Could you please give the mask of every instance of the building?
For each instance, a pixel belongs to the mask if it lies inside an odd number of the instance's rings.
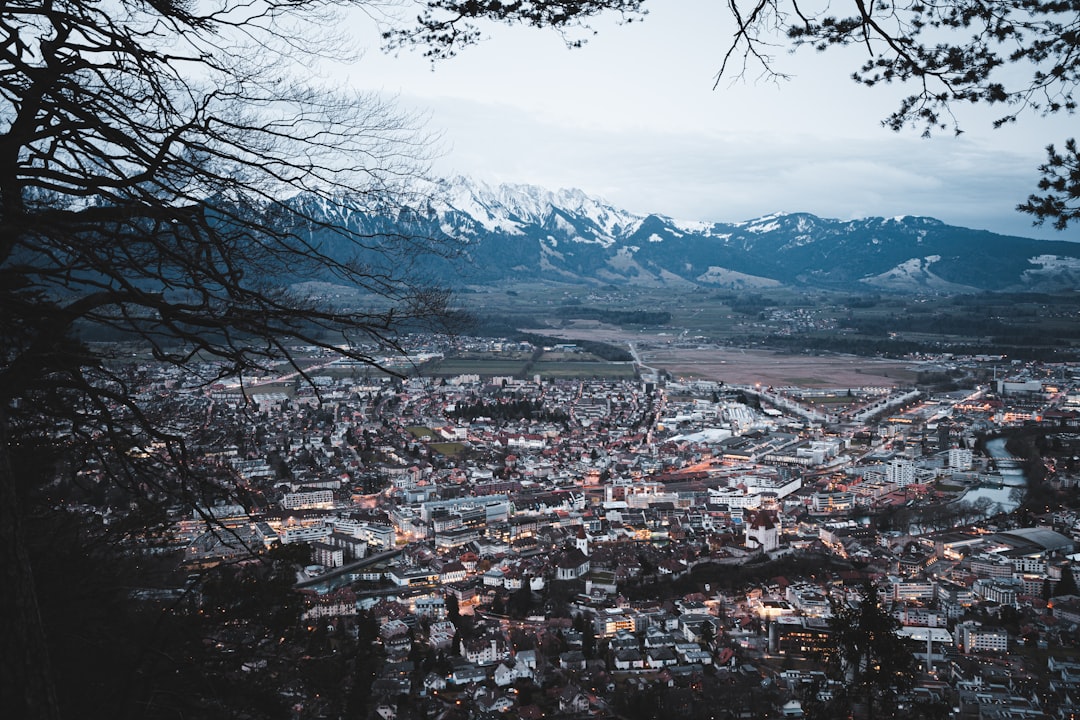
[[[770,652],[783,655],[806,656],[819,656],[830,647],[830,631],[827,620],[820,618],[789,616],[779,616],[769,623],[768,647]]]
[[[765,552],[770,552],[779,548],[780,528],[780,523],[775,511],[769,510],[752,510],[746,512],[746,539],[745,543],[747,547]]]
[[[342,548],[323,542],[316,542],[311,543],[312,553],[312,558],[315,563],[331,568],[341,567],[344,563],[344,552]]]
[[[556,572],[556,579],[561,580],[575,580],[580,578],[589,573],[590,567],[590,559],[575,546],[566,550],[560,555],[555,564]]]
[[[971,449],[953,447],[948,450],[948,463],[950,468],[959,471],[967,471],[973,469],[973,453]]]
[[[501,643],[500,639],[494,634],[489,634],[477,638],[460,641],[460,654],[470,662],[478,666],[492,665],[509,657],[509,653],[500,647]]]
[[[286,509],[332,509],[334,504],[333,492],[330,490],[318,490],[316,491],[306,492],[288,493],[283,496],[281,503],[282,507]]]
[[[308,526],[298,525],[292,525],[284,527],[279,533],[280,540],[282,544],[287,544],[307,542],[327,541],[330,537],[333,531],[330,525],[322,524]]]
[[[985,627],[976,621],[970,620],[958,624],[954,631],[954,639],[958,648],[963,652],[968,654],[976,652],[989,652],[1006,653],[1008,649],[1008,634],[1004,629]]]
[[[915,482],[916,477],[915,464],[910,460],[895,458],[888,462],[885,469],[886,482],[894,485],[898,488],[902,489]]]

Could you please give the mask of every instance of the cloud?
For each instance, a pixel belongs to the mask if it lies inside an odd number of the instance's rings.
[[[430,114],[432,131],[443,133],[445,151],[435,166],[440,175],[468,174],[483,180],[578,188],[638,213],[656,212],[690,220],[742,220],[780,210],[802,210],[831,218],[928,214],[949,223],[1006,233],[1080,240],[1080,232],[1038,231],[1013,208],[1033,190],[1046,142],[1068,136],[1068,118],[1045,121],[1032,117],[997,131],[989,129],[994,112],[977,106],[963,109],[964,135],[944,133],[925,141],[915,130],[895,133],[881,127],[880,120],[893,110],[906,89],[898,86],[863,89],[849,80],[850,70],[861,61],[860,48],[824,53],[776,53],[778,66],[796,77],[789,84],[740,81],[712,90],[712,75],[718,66],[716,37],[723,36],[724,10],[715,3],[698,0],[656,7],[644,23],[621,27],[607,22],[582,50],[568,51],[556,34],[522,28],[493,28],[491,40],[433,68],[415,53],[391,59],[377,54],[352,70],[350,82],[378,82],[377,88],[400,94],[402,103]]]

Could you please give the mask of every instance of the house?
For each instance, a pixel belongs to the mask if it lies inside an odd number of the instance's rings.
[[[383,624],[379,632],[384,648],[389,655],[398,655],[408,653],[412,645],[412,638],[409,626],[401,620],[394,619]]]
[[[670,634],[658,628],[650,628],[646,633],[644,644],[647,649],[661,647],[672,647],[675,643],[675,638]]]
[[[586,666],[586,659],[584,653],[578,650],[571,650],[560,654],[559,659],[560,668],[571,670],[584,670]]]
[[[457,631],[455,626],[452,622],[444,620],[432,623],[429,628],[428,635],[428,643],[431,648],[435,650],[442,650],[450,648],[453,643],[453,639]]]
[[[639,648],[627,648],[614,651],[613,661],[614,669],[619,670],[641,669],[645,667],[645,661]]]
[[[514,699],[510,696],[506,694],[501,694],[487,699],[477,704],[482,711],[490,713],[504,713],[510,710],[514,707],[515,703]]]
[[[490,665],[499,661],[506,654],[502,649],[500,640],[493,632],[480,637],[469,640],[460,640],[460,654],[469,661],[478,665]]]
[[[586,713],[589,708],[589,702],[588,697],[573,685],[567,685],[559,694],[558,699],[559,709],[560,713],[571,714]]]
[[[680,616],[681,635],[687,642],[698,643],[702,642],[706,639],[712,640],[719,636],[720,631],[718,627],[719,619],[709,616]]]
[[[798,699],[793,699],[784,704],[781,710],[782,716],[785,718],[800,718],[804,717],[804,714],[801,703]]]
[[[429,693],[433,691],[442,690],[447,687],[447,680],[445,676],[434,672],[430,672],[423,678],[422,685],[425,693]]]
[[[609,646],[612,650],[629,649],[637,649],[639,646],[639,641],[632,633],[627,630],[618,630],[615,634],[609,641]]]
[[[527,671],[529,672],[528,678],[537,670],[538,664],[538,655],[536,650],[523,650],[516,653],[515,658],[515,669],[522,677],[526,677],[523,673]]]
[[[661,562],[657,567],[657,571],[660,576],[665,576],[677,578],[687,573],[689,568],[686,564],[681,561],[674,558],[668,558]]]
[[[646,656],[645,661],[648,668],[655,669],[660,669],[672,665],[676,665],[678,661],[675,651],[671,646],[662,646],[646,649]]]
[[[433,618],[436,620],[440,620],[446,617],[447,612],[444,600],[442,596],[428,596],[426,597],[417,597],[413,599],[413,611],[416,616],[421,617]]]
[[[487,675],[485,671],[470,662],[456,662],[449,678],[449,682],[455,685],[460,686],[476,682],[482,682],[487,679]]]
[[[702,649],[697,643],[690,642],[677,644],[674,649],[681,665],[711,665],[713,662],[712,654],[707,651]]]
[[[512,667],[513,663],[509,665],[502,661],[495,669],[493,675],[493,680],[496,685],[500,687],[505,687],[513,683],[517,676]]]

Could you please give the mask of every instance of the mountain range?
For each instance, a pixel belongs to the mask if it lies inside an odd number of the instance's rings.
[[[875,291],[956,293],[994,291],[1054,291],[1080,288],[1080,243],[1032,239],[952,226],[932,218],[912,216],[850,220],[824,219],[808,213],[780,213],[736,223],[681,221],[660,214],[636,215],[577,190],[552,191],[528,185],[490,185],[459,178],[441,182],[429,205],[390,218],[357,212],[342,220],[366,232],[444,237],[460,242],[461,256],[451,261],[431,256],[418,261],[418,267],[434,278],[452,285],[486,285],[543,281],[581,285],[622,285],[748,289],[780,287]]]

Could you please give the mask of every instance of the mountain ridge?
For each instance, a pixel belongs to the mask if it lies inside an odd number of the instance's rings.
[[[429,276],[453,286],[544,281],[585,285],[643,285],[738,289],[770,286],[811,287],[853,291],[932,292],[946,293],[1076,289],[1080,284],[1080,243],[1022,238],[949,225],[935,218],[915,215],[842,220],[823,218],[807,212],[775,213],[733,223],[678,220],[659,213],[635,214],[578,190],[552,190],[530,185],[491,185],[460,177],[438,182],[427,205],[392,219],[369,212],[354,212],[348,221],[367,233],[410,234],[447,239],[461,247],[457,263],[433,256],[419,263]]]

